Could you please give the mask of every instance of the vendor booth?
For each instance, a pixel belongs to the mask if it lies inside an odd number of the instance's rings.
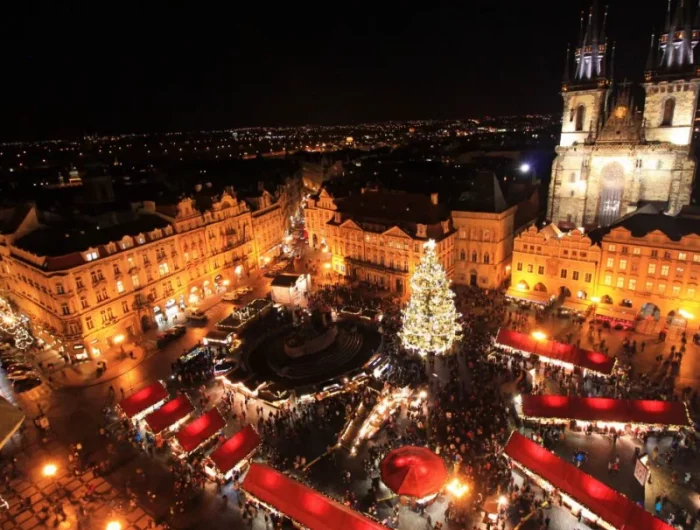
[[[366,516],[338,502],[266,465],[253,463],[242,484],[242,488],[257,502],[280,514],[289,518],[298,525],[315,530],[386,530],[386,527]]]
[[[208,346],[214,349],[218,349],[220,353],[231,353],[240,347],[241,342],[236,333],[230,330],[224,330],[214,329],[209,331],[202,341],[204,346]]]
[[[117,404],[125,416],[132,421],[137,421],[158,408],[168,399],[169,395],[167,390],[161,381],[157,381],[122,400]]]
[[[145,416],[145,421],[148,428],[155,436],[166,431],[174,431],[192,415],[194,408],[188,397],[183,395],[169,401],[157,410]]]
[[[532,335],[518,332],[509,329],[501,328],[495,340],[495,346],[502,349],[507,353],[513,350],[526,357],[537,355],[542,361],[572,370],[576,367],[593,372],[599,375],[611,376],[613,372],[616,362],[615,358],[610,358],[602,353],[581,349],[574,345],[555,342],[544,337],[538,338]]]
[[[237,472],[244,468],[257,449],[261,442],[260,436],[250,424],[231,437],[225,442],[215,451],[209,457],[213,466],[205,465],[205,470],[209,476],[215,477],[220,474],[227,478],[231,476],[232,473]]]
[[[540,422],[553,423],[567,423],[574,419],[585,426],[591,423],[600,427],[607,427],[622,430],[627,425],[644,428],[657,427],[674,430],[692,426],[685,403],[679,401],[627,400],[603,398],[570,397],[554,395],[523,395],[517,397],[515,401],[517,414],[524,419]]]
[[[175,440],[185,455],[193,452],[217,435],[218,432],[225,427],[226,421],[221,415],[215,407],[209,411],[191,422],[181,429],[175,436]]]
[[[558,490],[561,495],[563,503],[576,515],[580,515],[587,524],[592,523],[607,530],[643,529],[648,530],[672,530],[672,527],[654,516],[623,495],[585,473],[575,466],[558,457],[543,447],[514,431],[504,449],[504,453],[514,465],[541,487],[549,491]]]
[[[381,479],[388,488],[397,494],[416,498],[418,502],[428,502],[434,499],[443,487],[447,479],[447,472],[443,460],[429,449],[424,447],[410,446],[403,446],[389,452],[382,461],[380,467]]]

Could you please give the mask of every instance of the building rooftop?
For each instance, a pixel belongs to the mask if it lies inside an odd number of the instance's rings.
[[[364,192],[350,195],[337,201],[339,211],[350,216],[354,219],[363,221],[393,224],[410,223],[417,223],[429,225],[436,224],[449,219],[449,211],[443,204],[432,204],[430,195],[389,190],[365,190]]]
[[[630,231],[633,237],[641,238],[650,233],[658,230],[667,236],[670,240],[678,242],[685,236],[693,234],[700,236],[700,216],[691,209],[684,210],[678,215],[672,216],[659,212],[655,205],[649,204],[642,207],[634,212],[623,217],[609,226],[596,229],[589,233],[589,237],[594,241],[599,242],[615,228],[621,227]]]
[[[271,283],[271,286],[276,287],[283,287],[288,288],[294,286],[300,277],[300,275],[294,274],[280,274],[275,276]]]

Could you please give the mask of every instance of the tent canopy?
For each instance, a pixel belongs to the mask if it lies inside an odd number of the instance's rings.
[[[382,481],[393,491],[398,494],[421,498],[438,493],[444,485],[447,478],[447,474],[444,463],[440,457],[425,447],[403,446],[389,452],[382,461],[380,467]]]
[[[0,449],[4,446],[21,425],[25,418],[24,413],[18,408],[5,399],[0,396]]]
[[[140,390],[127,398],[120,401],[119,406],[128,418],[132,418],[143,411],[168,398],[169,395],[162,382],[158,381]]]
[[[146,416],[145,420],[151,431],[156,435],[181,420],[194,411],[194,407],[186,396],[180,396],[169,401],[156,411]]]
[[[259,435],[251,425],[247,426],[230,438],[209,456],[221,473],[225,474],[235,467],[238,463],[248,455],[260,444],[261,440]]]
[[[226,425],[226,422],[215,407],[205,414],[188,424],[176,434],[176,438],[181,447],[188,453],[193,451],[210,438]]]
[[[242,484],[243,489],[264,503],[269,505],[303,526],[315,530],[387,530],[385,527],[342,504],[337,502],[270,467],[253,462]]]
[[[549,340],[537,340],[530,335],[503,328],[501,328],[496,339],[499,345],[514,349],[570,364],[606,375],[611,375],[616,359],[608,357],[603,353],[584,350],[573,345],[565,344]]]
[[[504,449],[506,455],[530,471],[539,476],[569,496],[595,514],[616,528],[622,530],[672,530],[671,526],[651,514],[626,497],[550,452],[543,447],[514,431]]]
[[[522,409],[525,416],[536,418],[571,419],[582,421],[596,421],[645,424],[659,424],[677,426],[686,426],[690,424],[684,403],[679,402],[644,400],[621,400],[605,398],[587,398],[550,395],[522,395]]]

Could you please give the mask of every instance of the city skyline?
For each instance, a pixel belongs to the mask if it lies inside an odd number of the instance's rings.
[[[113,133],[225,129],[246,126],[354,123],[417,119],[463,119],[477,116],[559,112],[561,104],[559,93],[567,45],[576,46],[580,12],[588,9],[589,1],[562,5],[546,1],[534,7],[515,4],[500,10],[482,3],[469,6],[448,7],[440,4],[414,12],[392,4],[330,16],[325,10],[278,10],[267,14],[246,6],[231,18],[203,8],[198,11],[148,8],[136,13],[125,10],[107,14],[92,10],[67,11],[55,7],[7,15],[4,32],[12,46],[6,47],[6,67],[11,73],[10,96],[4,99],[4,121],[0,136],[6,140],[26,140]],[[641,79],[651,31],[663,23],[665,2],[635,7],[628,0],[610,4],[607,33],[616,45],[617,78]],[[635,27],[626,27],[626,21],[634,13]]]

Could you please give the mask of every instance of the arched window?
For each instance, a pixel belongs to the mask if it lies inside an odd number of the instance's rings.
[[[476,251],[473,251],[472,254],[472,262],[477,262],[477,255]]]
[[[467,260],[466,259],[466,254],[464,250],[461,250],[460,253],[460,259],[463,261]]]
[[[483,258],[485,264],[489,264],[490,258],[489,253],[485,253],[483,257]]]
[[[663,116],[661,126],[670,126],[672,125],[675,108],[675,99],[671,97],[666,99],[664,103],[663,112]]]
[[[585,116],[585,105],[579,105],[576,110],[576,114],[575,129],[577,131],[583,131]]]

